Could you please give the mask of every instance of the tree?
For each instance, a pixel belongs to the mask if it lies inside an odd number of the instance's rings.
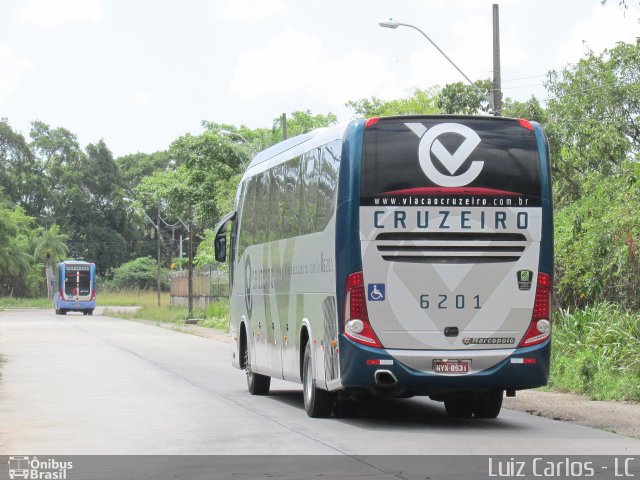
[[[155,260],[149,257],[141,257],[125,263],[114,270],[112,280],[109,282],[111,287],[119,290],[132,289],[151,290],[156,288],[157,276],[157,265]],[[161,268],[161,283],[163,288],[167,289],[169,284],[168,275],[168,270],[165,268]]]
[[[384,101],[376,97],[347,102],[345,106],[353,108],[355,113],[367,117],[419,114],[435,114],[440,113],[440,109],[437,104],[437,91],[433,89],[424,90],[416,89],[412,94],[407,97],[395,100]]]
[[[39,260],[41,259],[45,261],[45,273],[47,285],[47,291],[49,300],[53,298],[52,284],[53,278],[53,264],[63,260],[68,256],[68,249],[66,242],[69,237],[60,233],[60,229],[58,225],[53,225],[48,229],[42,229],[37,235],[35,239],[34,257]]]
[[[28,215],[38,216],[43,214],[46,206],[47,188],[45,175],[23,136],[13,131],[6,119],[0,119],[0,187],[10,201],[22,207]]]
[[[554,159],[558,190],[557,199],[560,205],[567,205],[581,196],[583,192],[583,181],[592,171],[606,175],[615,174],[626,159],[636,157],[640,150],[640,38],[633,44],[620,43],[599,55],[591,52],[575,65],[569,65],[559,72],[550,72],[547,85],[551,98],[548,103],[548,113],[554,136],[551,146]]]
[[[310,110],[303,111],[293,111],[287,119],[287,131],[288,137],[292,137],[309,132],[315,129],[330,126],[337,123],[337,119],[336,115],[330,112],[326,115],[320,114],[312,114]],[[282,140],[282,116],[273,120],[273,134],[277,141]]]
[[[446,85],[437,95],[437,104],[442,113],[449,114],[462,114],[471,115],[489,112],[492,107],[487,100],[493,89],[493,83],[489,80],[481,80],[474,82],[474,86],[458,82]]]
[[[33,218],[26,215],[21,207],[13,205],[5,200],[0,200],[0,286],[4,294],[24,296],[36,293],[37,286],[34,282],[34,273],[38,268],[34,261],[31,248],[33,232]]]
[[[143,178],[150,176],[159,171],[165,171],[171,166],[171,158],[167,151],[160,151],[150,154],[142,153],[130,154],[117,158],[115,162],[119,169],[122,180],[123,187],[129,196],[133,196],[135,188]]]

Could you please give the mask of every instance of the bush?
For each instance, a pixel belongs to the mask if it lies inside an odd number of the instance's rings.
[[[114,269],[112,278],[102,283],[105,288],[113,290],[151,290],[157,288],[157,261],[149,257],[142,257],[123,264],[119,268]],[[169,282],[168,269],[162,266],[160,270],[161,286],[163,290],[169,290]]]
[[[561,390],[585,394],[596,400],[621,399],[640,401],[640,314],[626,312],[611,303],[603,303],[596,306],[584,308],[573,312],[561,311],[555,314],[550,385]]]
[[[584,307],[605,302],[611,302],[630,309],[640,310],[640,215],[640,163],[627,161],[617,174],[606,176],[591,174],[584,183],[584,195],[575,202],[557,212],[555,234],[557,299],[562,307]]]

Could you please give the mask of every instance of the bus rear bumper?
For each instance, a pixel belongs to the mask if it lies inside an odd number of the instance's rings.
[[[57,305],[57,309],[63,309],[69,311],[79,311],[94,310],[96,306],[96,301],[76,301],[58,300]]]
[[[419,395],[434,395],[465,391],[475,391],[499,389],[508,390],[518,390],[539,387],[547,384],[550,364],[550,340],[536,346],[503,350],[471,350],[446,352],[447,356],[443,358],[442,352],[416,351],[393,351],[394,355],[388,350],[362,346],[343,337],[340,351],[341,383],[345,388],[358,389],[362,388],[372,391],[383,391],[385,388],[400,393],[409,393]],[[471,359],[471,372],[454,374],[436,373],[430,368],[419,370],[408,365],[417,363],[432,365],[434,360],[440,361],[448,359]],[[497,362],[479,371],[473,369],[475,354],[480,359],[477,363],[486,363],[487,359],[493,357]],[[414,358],[417,362],[402,362],[399,358],[405,359]]]

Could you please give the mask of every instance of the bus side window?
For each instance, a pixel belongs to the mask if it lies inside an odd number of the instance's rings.
[[[285,182],[283,199],[284,206],[282,209],[284,216],[284,221],[283,238],[289,238],[298,235],[298,223],[299,207],[296,202],[296,185],[298,180],[300,157],[297,157],[284,164],[285,172],[284,182]]]
[[[322,148],[322,154],[320,160],[318,192],[318,208],[316,218],[316,231],[323,231],[334,212],[334,199],[337,188],[337,184],[339,163],[339,153],[336,151],[338,147],[334,142]]]
[[[279,204],[280,192],[278,188],[276,168],[272,168],[268,172],[264,172],[268,175],[267,180],[269,184],[268,187],[268,194],[267,207],[268,211],[267,230],[267,242],[277,241],[280,237],[281,225],[281,217],[279,209]]]
[[[256,182],[256,176],[247,181],[246,188],[245,199],[243,204],[239,238],[239,244],[238,255],[241,256],[246,248],[255,243],[255,235],[256,231],[255,218]]]
[[[315,223],[317,211],[318,183],[318,173],[317,166],[320,149],[314,149],[304,155],[302,165],[304,170],[303,179],[305,192],[302,198],[302,205],[301,210],[305,212],[302,220],[303,230],[302,234],[308,234],[316,231],[316,227]]]
[[[256,175],[257,183],[257,192],[255,204],[255,216],[256,234],[255,243],[258,244],[266,243],[268,240],[268,229],[269,225],[268,221],[269,213],[268,195],[269,185],[269,175],[266,171]]]

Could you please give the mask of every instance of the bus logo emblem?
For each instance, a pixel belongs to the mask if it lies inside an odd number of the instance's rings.
[[[467,170],[460,174],[456,174],[476,148],[481,142],[479,135],[473,130],[465,125],[454,123],[441,123],[427,130],[422,124],[412,123],[404,124],[413,131],[417,136],[421,137],[418,148],[419,163],[426,176],[437,185],[448,187],[458,187],[467,185],[477,178],[484,165],[484,161],[473,161]],[[451,154],[438,138],[442,135],[451,133],[461,135],[464,139],[457,149]],[[449,174],[442,174],[433,163],[433,156],[439,161]]]
[[[386,296],[385,288],[385,284],[368,284],[368,294],[367,296],[369,301],[384,301]]]
[[[530,270],[521,270],[517,272],[518,286],[519,290],[530,290],[532,285],[532,280],[533,272]]]

